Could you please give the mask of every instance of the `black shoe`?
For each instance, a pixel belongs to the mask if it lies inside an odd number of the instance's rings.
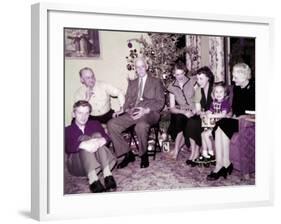
[[[100,180],[96,180],[98,181],[94,181],[89,187],[92,193],[100,193],[105,191],[105,189],[103,185],[101,184]]]
[[[106,190],[114,189],[118,188],[117,187],[116,183],[112,175],[105,177],[104,182]]]
[[[225,180],[227,176],[227,171],[225,167],[222,167],[219,171],[215,173],[216,172],[212,172],[207,176],[207,180],[211,181],[216,180],[218,180],[221,176],[224,177]]]
[[[197,163],[192,160],[186,160],[186,165],[191,165],[189,166],[193,167],[197,166]]]
[[[121,163],[117,165],[117,168],[120,169],[126,167],[130,162],[134,162],[135,160],[135,155],[130,151],[126,154],[125,155],[125,156]]]
[[[212,161],[214,161],[216,159],[214,155],[210,155],[209,153],[210,157],[209,160]]]
[[[226,169],[227,174],[230,175],[231,175],[232,172],[234,167],[233,166],[232,162]]]
[[[194,161],[191,161],[191,162],[190,166],[193,167],[197,166],[199,164]]]
[[[141,156],[141,161],[140,168],[147,168],[149,165],[149,159],[147,153],[145,153],[145,154]]]
[[[195,163],[196,162],[206,163],[210,161],[210,158],[208,158],[202,155],[199,156],[199,157],[195,159]]]

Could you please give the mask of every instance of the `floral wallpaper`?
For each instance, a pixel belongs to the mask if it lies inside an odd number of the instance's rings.
[[[201,66],[201,36],[195,35],[186,35],[186,45],[187,49],[186,58],[186,64],[189,71],[193,72],[200,68]]]
[[[225,74],[224,55],[224,42],[223,37],[209,37],[209,64],[210,68],[214,74],[215,76],[215,82],[224,82],[225,80]]]

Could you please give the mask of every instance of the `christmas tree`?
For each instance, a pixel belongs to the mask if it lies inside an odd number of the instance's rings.
[[[165,87],[171,82],[173,78],[172,74],[173,66],[177,60],[181,60],[185,61],[185,54],[187,49],[185,46],[185,35],[181,34],[172,34],[152,33],[147,33],[151,41],[148,41],[142,36],[138,39],[129,40],[128,46],[130,50],[129,56],[126,57],[127,61],[127,70],[134,70],[134,59],[141,55],[146,57],[148,59],[149,71],[152,75],[162,80]],[[134,41],[141,45],[140,50],[132,49]]]

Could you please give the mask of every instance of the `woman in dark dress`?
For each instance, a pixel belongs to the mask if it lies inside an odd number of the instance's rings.
[[[215,135],[216,168],[207,176],[207,180],[216,180],[222,176],[225,178],[232,173],[233,166],[229,158],[230,144],[230,140],[234,133],[238,131],[239,118],[241,118],[241,115],[245,115],[246,110],[255,111],[255,87],[254,82],[250,80],[251,76],[251,71],[248,65],[244,63],[239,63],[233,66],[233,80],[235,84],[233,89],[233,93],[232,110],[233,114],[232,118],[224,118],[217,122],[216,126]]]
[[[187,140],[190,144],[191,153],[189,158],[186,162],[187,165],[195,166],[197,164],[193,161],[198,158],[199,154],[199,149],[201,146],[201,134],[203,130],[201,125],[201,121],[200,114],[205,111],[207,111],[210,107],[212,100],[211,94],[214,81],[214,76],[211,70],[206,66],[199,69],[196,72],[198,88],[196,90],[195,94],[194,99],[196,110],[196,114],[190,119],[185,128],[183,132],[186,142]]]

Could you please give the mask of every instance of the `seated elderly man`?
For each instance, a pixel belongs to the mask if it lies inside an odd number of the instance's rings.
[[[77,101],[73,107],[73,114],[74,120],[71,125],[65,128],[65,151],[67,155],[67,168],[72,175],[79,176],[87,176],[89,180],[90,190],[94,193],[103,192],[107,190],[116,189],[116,183],[112,175],[111,170],[116,163],[116,159],[105,145],[109,140],[108,136],[101,125],[100,122],[88,119],[91,112],[91,105],[86,101]],[[102,184],[97,175],[99,171],[102,171],[104,178],[104,187]]]
[[[108,122],[108,130],[115,148],[115,152],[117,156],[125,155],[124,159],[116,168],[123,168],[135,160],[135,156],[130,150],[128,143],[124,139],[122,135],[123,131],[132,126],[135,125],[135,131],[139,141],[139,155],[141,158],[140,168],[145,168],[149,166],[149,162],[147,152],[149,128],[158,122],[160,117],[160,112],[164,105],[165,101],[163,87],[160,80],[147,74],[148,66],[144,58],[137,58],[135,61],[135,68],[138,76],[139,77],[131,82],[130,80],[125,98],[124,110],[124,114],[116,118],[114,118]]]

